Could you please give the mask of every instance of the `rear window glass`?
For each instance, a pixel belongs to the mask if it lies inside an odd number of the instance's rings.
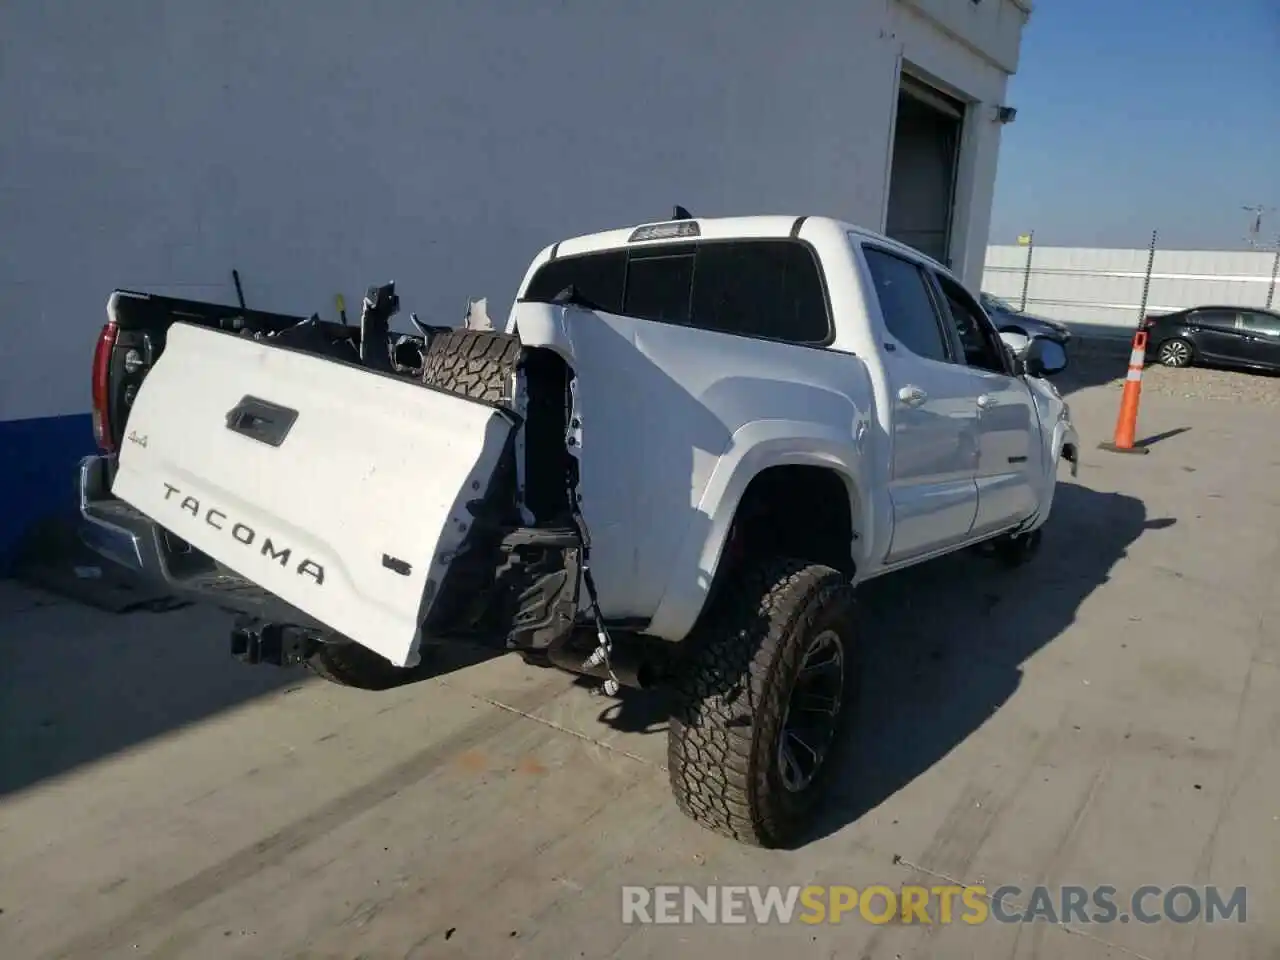
[[[656,255],[650,250],[637,251],[631,255],[628,263],[623,313],[629,316],[668,323],[687,324],[690,320],[690,301],[695,269],[695,251],[687,246],[682,251]]]
[[[746,243],[707,244],[699,251],[692,298],[693,323],[704,329],[800,343],[825,343],[830,331],[823,286],[813,254],[802,244],[783,241],[757,241]]]
[[[549,262],[537,271],[525,294],[526,300],[549,301],[571,284],[580,296],[606,311],[658,322],[688,325],[717,332],[805,344],[826,343],[831,333],[825,290],[817,261],[808,247],[796,240],[715,241],[649,246],[569,257]]]
[[[580,296],[593,303],[606,312],[618,314],[622,312],[622,294],[626,268],[627,253],[624,249],[602,253],[568,257],[551,261],[540,268],[533,277],[525,294],[527,300],[547,302],[553,299],[571,285]]]

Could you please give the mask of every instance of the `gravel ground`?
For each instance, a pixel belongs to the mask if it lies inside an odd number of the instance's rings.
[[[1280,376],[1268,374],[1198,367],[1172,369],[1153,363],[1145,368],[1142,383],[1144,395],[1156,394],[1176,398],[1280,406]],[[1072,363],[1065,375],[1071,382],[1083,385],[1104,384],[1117,391],[1121,390],[1127,367],[1126,345],[1080,343],[1072,348]]]
[[[1202,368],[1172,369],[1157,365],[1144,370],[1142,391],[1183,398],[1257,404],[1272,406],[1280,405],[1280,378],[1274,375]],[[1121,387],[1118,382],[1112,386],[1117,390]]]

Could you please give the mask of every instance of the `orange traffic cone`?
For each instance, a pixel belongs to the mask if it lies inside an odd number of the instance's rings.
[[[1126,379],[1124,383],[1119,412],[1112,441],[1099,444],[1100,449],[1118,453],[1147,454],[1150,450],[1145,446],[1134,446],[1141,391],[1141,383],[1148,337],[1146,330],[1138,330],[1134,336]]]

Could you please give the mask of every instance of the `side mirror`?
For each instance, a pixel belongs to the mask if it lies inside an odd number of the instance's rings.
[[[1000,339],[1005,346],[1015,357],[1020,359],[1024,357],[1031,341],[1030,338],[1020,333],[1001,330],[999,334]]]
[[[1013,348],[1006,345],[1005,350],[1008,356],[1009,364],[1009,368],[1013,376],[1018,377],[1024,376],[1026,372],[1023,359]]]
[[[1027,375],[1037,377],[1049,377],[1064,371],[1068,364],[1068,358],[1064,347],[1056,341],[1038,337],[1032,339],[1023,358],[1023,366]]]
[[[1008,357],[1010,371],[1015,376],[1023,376],[1025,372],[1023,360],[1030,343],[1030,338],[1020,334],[1000,330],[999,337],[1003,348]]]

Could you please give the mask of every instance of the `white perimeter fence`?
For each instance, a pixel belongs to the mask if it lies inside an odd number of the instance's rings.
[[[1065,322],[1081,332],[1128,337],[1141,319],[1142,294],[1150,257],[1149,249],[1103,249],[1008,245],[987,247],[982,290],[1020,306],[1030,313]],[[1273,251],[1211,251],[1157,250],[1151,263],[1146,313],[1151,314],[1208,304],[1280,308],[1276,274],[1280,253]]]

